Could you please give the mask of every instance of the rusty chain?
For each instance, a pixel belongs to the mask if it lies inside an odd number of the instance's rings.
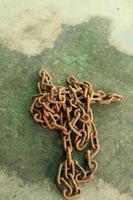
[[[56,86],[53,82],[52,78],[45,70],[41,70],[39,73],[38,89],[39,93],[34,96],[34,101],[31,107],[31,113],[35,121],[42,125],[44,128],[55,129],[60,131],[65,153],[66,153],[66,160],[60,164],[58,173],[57,178],[57,184],[61,191],[65,199],[70,199],[70,198],[80,194],[81,190],[78,183],[89,181],[94,178],[94,174],[98,166],[97,162],[93,159],[100,149],[96,128],[94,123],[92,110],[91,108],[91,104],[99,103],[100,104],[108,104],[114,101],[121,101],[123,97],[121,95],[114,93],[106,93],[100,90],[96,92],[92,89],[92,85],[87,82],[82,82],[78,81],[75,77],[71,76],[67,78],[68,87]],[[85,169],[81,167],[77,160],[73,159],[72,155],[73,149],[73,145],[77,151],[81,151],[88,147],[87,153],[85,158],[86,160],[86,165]],[[70,138],[73,134],[75,139]]]

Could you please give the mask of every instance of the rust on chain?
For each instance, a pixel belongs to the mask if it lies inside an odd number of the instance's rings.
[[[97,170],[98,165],[94,158],[98,152],[100,148],[99,141],[96,128],[94,123],[93,114],[91,107],[92,104],[109,104],[112,102],[119,102],[123,99],[122,95],[114,93],[106,93],[100,90],[94,91],[91,84],[87,82],[81,82],[77,80],[74,76],[68,76],[67,81],[68,87],[56,86],[53,82],[52,78],[47,71],[41,70],[39,73],[38,90],[38,94],[34,96],[34,100],[30,110],[33,117],[35,121],[42,125],[42,127],[51,129],[55,129],[60,131],[64,149],[66,156],[65,161],[60,164],[57,177],[57,184],[63,195],[65,199],[70,199],[80,194],[81,190],[79,186],[80,183],[90,181],[94,178],[95,171]],[[81,151],[87,148],[87,152],[85,157],[86,165],[84,168],[79,164],[77,160],[73,159],[72,153],[74,146],[77,151]],[[72,140],[72,135],[74,136]]]

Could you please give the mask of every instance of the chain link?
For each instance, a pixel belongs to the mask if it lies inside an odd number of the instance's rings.
[[[92,113],[91,104],[99,103],[100,104],[108,104],[114,101],[121,101],[123,97],[121,95],[114,93],[106,93],[100,90],[96,92],[92,89],[92,85],[87,82],[80,82],[74,77],[70,75],[67,79],[68,87],[56,86],[53,82],[52,77],[44,70],[39,71],[39,77],[38,88],[39,94],[34,96],[34,101],[31,107],[31,113],[35,121],[42,125],[44,128],[55,129],[60,131],[65,153],[66,153],[66,160],[60,164],[58,173],[57,178],[57,184],[61,191],[65,199],[69,199],[81,193],[81,189],[80,189],[78,184],[82,182],[90,181],[94,178],[94,174],[98,166],[97,162],[94,159],[100,148],[97,132],[94,122]],[[86,164],[85,169],[81,167],[77,160],[74,160],[72,156],[73,145],[79,152],[88,147],[86,158]],[[74,135],[74,139],[70,139],[72,134]]]

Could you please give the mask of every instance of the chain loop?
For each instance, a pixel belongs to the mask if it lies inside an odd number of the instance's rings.
[[[95,93],[91,84],[87,82],[80,82],[73,76],[69,76],[67,79],[68,87],[56,86],[53,82],[52,77],[44,70],[39,71],[39,77],[38,88],[39,94],[34,96],[34,101],[32,105],[30,110],[33,117],[35,121],[42,125],[45,128],[60,130],[63,143],[64,150],[66,154],[66,160],[60,164],[58,173],[57,178],[57,184],[61,191],[65,199],[69,199],[80,194],[81,190],[78,185],[79,183],[83,182],[90,181],[94,178],[94,174],[98,166],[97,162],[94,159],[100,148],[96,127],[95,127],[91,105],[96,103],[101,104],[108,104],[112,102],[117,102],[121,101],[123,97],[121,95],[114,93],[106,93],[100,90]],[[73,149],[73,145],[75,146],[76,150],[81,151],[88,147],[86,158],[86,163],[85,170],[78,162],[78,161],[73,159],[72,155]],[[74,136],[71,138],[72,134]]]

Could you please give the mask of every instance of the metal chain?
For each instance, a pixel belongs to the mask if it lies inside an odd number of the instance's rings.
[[[66,157],[65,161],[60,164],[58,173],[57,178],[57,184],[61,191],[65,199],[69,199],[81,193],[81,189],[79,187],[79,183],[89,181],[94,178],[94,174],[98,166],[97,162],[94,159],[100,148],[97,132],[94,122],[92,113],[91,104],[99,103],[100,104],[108,104],[114,101],[121,101],[123,97],[121,95],[114,93],[106,93],[100,90],[96,92],[92,89],[92,85],[87,82],[82,82],[78,81],[75,77],[71,76],[67,78],[68,87],[57,86],[53,84],[52,77],[44,70],[39,71],[39,77],[38,88],[39,94],[34,96],[34,101],[31,107],[31,113],[35,121],[42,125],[44,128],[55,129],[60,131]],[[86,158],[86,164],[85,169],[81,167],[77,160],[73,159],[72,154],[74,146],[76,150],[81,151],[88,147]],[[72,141],[71,137],[72,133],[74,135],[74,139]]]

